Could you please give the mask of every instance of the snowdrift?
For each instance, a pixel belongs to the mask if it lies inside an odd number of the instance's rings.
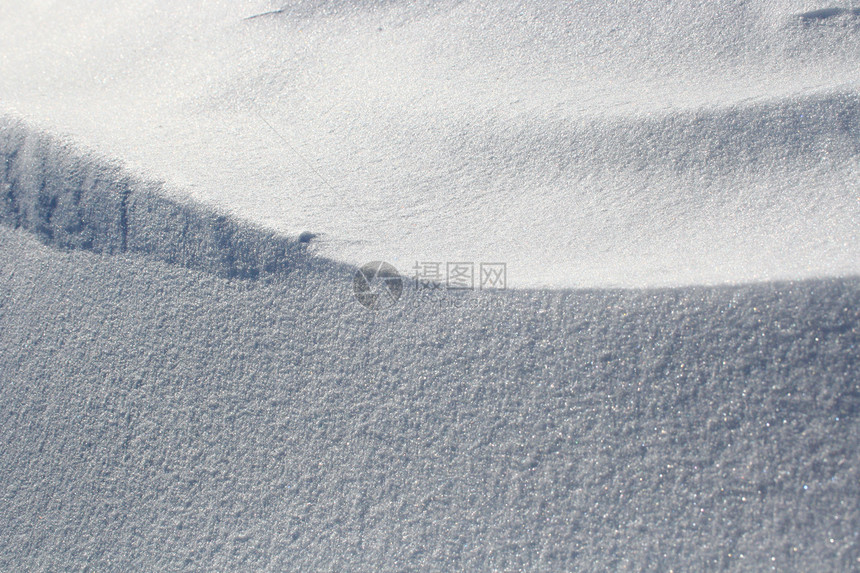
[[[297,240],[278,237],[176,199],[104,162],[15,123],[2,129],[4,209],[0,234],[0,466],[0,568],[11,569],[489,570],[758,569],[845,571],[860,564],[859,518],[860,393],[857,380],[860,319],[860,278],[669,290],[487,291],[455,300],[427,301],[409,288],[398,306],[373,312],[357,304],[351,291],[353,268],[311,257]]]
[[[0,518],[0,570],[524,571],[711,570],[846,571],[860,569],[860,202],[860,15],[852,4],[757,0],[581,2],[337,0],[68,1],[0,3]],[[356,264],[383,259],[407,272],[415,261],[505,261],[513,289],[427,295],[410,280],[395,305],[369,311],[353,295]]]
[[[80,249],[109,254],[129,252],[144,254],[159,260],[209,272],[226,277],[257,278],[262,274],[283,274],[307,266],[309,259],[303,244],[296,238],[291,239],[238,222],[225,214],[193,204],[187,198],[171,196],[162,184],[141,180],[130,175],[119,165],[98,157],[85,155],[43,133],[32,130],[11,119],[0,120],[0,161],[4,175],[0,185],[0,223],[31,232],[47,244],[63,249]]]
[[[283,235],[318,234],[317,253],[352,265],[383,259],[405,269],[418,261],[507,261],[511,284],[523,288],[657,287],[836,277],[860,274],[858,183],[860,20],[848,4],[814,6],[805,1],[627,2],[304,2],[105,2],[74,0],[49,8],[23,4],[5,7],[0,29],[1,108],[12,116],[118,159],[143,178],[166,181],[182,195]]]

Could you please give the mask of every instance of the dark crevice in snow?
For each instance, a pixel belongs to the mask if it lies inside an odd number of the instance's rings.
[[[285,9],[277,9],[279,10],[274,10],[256,14],[251,16],[246,17],[245,20],[249,20],[273,16],[276,16],[285,12]]]
[[[348,2],[335,2],[328,0],[293,0],[280,8],[258,13],[245,17],[245,21],[274,18],[287,18],[308,19],[314,17],[334,16],[362,12],[371,12],[387,9],[399,9],[400,16],[410,15],[411,17],[424,16],[432,12],[456,6],[461,0],[443,2],[439,0],[433,0],[402,2],[395,0],[352,0]]]
[[[0,154],[2,154],[3,170],[3,176],[0,180],[0,213],[0,222],[8,226],[15,228],[19,227],[19,210],[14,190],[11,182],[12,163],[16,160],[18,153],[18,148],[12,148],[7,151],[5,145],[0,150]],[[5,137],[0,142],[5,144]]]
[[[830,7],[831,8],[826,8],[814,10],[802,13],[797,16],[804,22],[818,22],[831,19],[836,17],[843,16],[860,17],[860,8],[852,8]]]
[[[167,197],[161,184],[132,178],[117,165],[87,155],[20,122],[0,119],[0,223],[11,228],[22,228],[35,235],[44,243],[60,249],[79,249],[108,254],[125,252],[143,254],[162,261],[231,278],[258,279],[265,275],[282,275],[309,264],[311,259],[305,242],[246,224],[192,202],[183,202]]]
[[[120,219],[121,241],[121,248],[122,252],[126,252],[128,247],[127,243],[128,235],[128,201],[130,190],[124,186],[119,189],[120,197]]]

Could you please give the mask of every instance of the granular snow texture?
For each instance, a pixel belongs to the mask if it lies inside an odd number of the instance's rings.
[[[527,570],[708,569],[849,570],[860,565],[860,393],[857,380],[860,278],[739,286],[658,290],[488,291],[430,299],[410,285],[392,308],[371,311],[355,302],[351,268],[311,256],[297,239],[280,238],[159,192],[160,188],[13,122],[2,129],[4,208],[0,237],[0,468],[0,568],[11,570]]]
[[[351,298],[351,275],[320,271],[272,282],[231,280],[129,254],[61,253],[43,246],[19,230],[0,231],[0,430],[4,446],[0,455],[0,568],[7,570],[289,570],[322,571],[469,570],[711,570],[850,571],[860,567],[860,390],[857,378],[860,281],[852,279],[737,287],[642,291],[489,292],[451,308],[419,303],[410,292],[396,308],[373,313]]]
[[[860,569],[860,14],[851,2],[745,0],[604,2],[321,0],[68,0],[0,3],[0,457],[0,570],[474,571],[851,571]],[[354,297],[356,265],[375,258],[406,268],[416,261],[505,261],[514,290],[428,293],[410,282],[390,308],[366,309]]]

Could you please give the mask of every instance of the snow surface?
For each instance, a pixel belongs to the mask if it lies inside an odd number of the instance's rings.
[[[319,254],[356,265],[381,258],[406,271],[417,261],[506,261],[512,285],[570,287],[712,284],[855,274],[860,273],[858,184],[860,145],[860,15],[848,5],[793,1],[514,2],[282,1],[69,1],[5,2],[0,11],[0,104],[8,112],[127,162],[141,173],[167,181],[190,196],[287,235],[317,233]]]
[[[99,256],[86,251],[59,252],[34,241],[28,234],[0,227],[0,432],[4,446],[0,452],[0,568],[7,570],[273,570],[318,571],[471,570],[715,570],[848,571],[860,568],[860,393],[857,382],[860,285],[856,279],[735,287],[640,291],[516,291],[477,298],[452,308],[413,302],[371,315],[350,297],[350,275],[319,269],[275,282],[230,280],[129,254]]]
[[[0,224],[0,570],[229,570],[378,571],[729,570],[860,571],[860,202],[860,12],[850,3],[737,1],[685,2],[406,2],[376,0],[275,2],[46,0],[0,4]],[[352,295],[355,265],[382,258],[407,271],[416,260],[506,260],[513,289],[427,298],[410,283],[392,308],[368,311]]]

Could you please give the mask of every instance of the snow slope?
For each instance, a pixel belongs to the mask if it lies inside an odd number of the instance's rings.
[[[0,431],[4,446],[0,452],[0,568],[7,570],[245,570],[295,571],[494,570],[729,570],[850,571],[860,566],[860,392],[857,387],[860,292],[856,279],[735,287],[640,291],[518,291],[479,297],[453,309],[414,302],[372,314],[351,299],[351,275],[320,269],[273,282],[230,280],[127,253],[108,256],[46,248],[25,233],[0,227]]]
[[[185,194],[285,234],[318,233],[320,254],[354,264],[383,258],[406,270],[417,260],[507,261],[512,284],[523,286],[643,286],[723,283],[858,274],[858,183],[860,16],[847,5],[792,1],[622,2],[308,2],[114,2],[75,1],[8,3],[0,9],[0,103],[10,113],[127,162],[140,173],[170,182]]]
[[[373,0],[276,2],[36,1],[0,3],[0,374],[0,570],[233,570],[370,571],[725,570],[848,571],[860,568],[860,265],[858,233],[860,15],[851,3],[781,2],[408,2]],[[392,308],[368,311],[352,295],[355,264],[382,258],[407,271],[416,260],[506,260],[513,289],[427,298],[410,284]]]
[[[171,195],[164,188],[20,123],[0,127],[0,465],[0,568],[7,570],[620,570],[852,570],[860,565],[860,389],[859,385],[860,283],[856,277],[734,287],[689,287],[677,289],[486,291],[431,301],[409,286],[397,306],[369,311],[353,299],[353,268],[312,256],[304,242],[277,236]]]

